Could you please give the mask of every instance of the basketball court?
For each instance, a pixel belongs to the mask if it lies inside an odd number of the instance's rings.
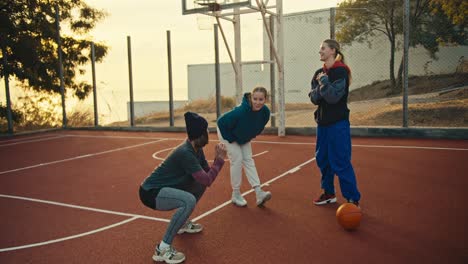
[[[259,12],[270,44],[271,54],[269,61],[250,62],[275,67],[271,79],[272,102],[279,104],[272,116],[278,120],[278,135],[259,135],[252,143],[255,162],[265,190],[271,191],[272,198],[263,209],[256,206],[254,194],[244,177],[241,191],[248,202],[248,207],[240,208],[230,203],[231,191],[228,160],[212,185],[199,202],[190,219],[204,225],[202,233],[177,235],[172,246],[186,255],[186,263],[337,263],[468,263],[468,213],[465,207],[468,164],[468,140],[410,139],[366,137],[353,137],[352,160],[362,198],[360,204],[363,215],[360,227],[352,232],[344,230],[336,221],[336,210],[344,202],[336,176],[335,183],[338,203],[318,207],[312,202],[320,193],[320,173],[315,160],[315,137],[285,135],[285,114],[282,15],[282,0],[218,0],[182,0],[182,13],[188,15],[198,14],[213,17],[216,21],[235,72],[236,96],[242,96],[242,66],[239,16]],[[164,159],[170,151],[186,139],[186,133],[65,130],[54,131],[0,138],[0,253],[0,263],[151,263],[155,247],[161,240],[174,211],[164,212],[151,210],[140,202],[138,191],[140,184]],[[215,133],[210,133],[210,143],[204,148],[207,159],[212,161],[217,137]],[[229,46],[222,27],[234,25],[234,45]],[[216,95],[219,103],[220,92],[218,84]]]
[[[248,203],[247,208],[239,208],[230,203],[229,161],[225,165],[217,179],[201,199],[191,218],[204,225],[204,230],[199,234],[181,234],[174,239],[174,247],[186,255],[186,263],[326,263],[360,262],[371,263],[465,263],[468,258],[468,232],[465,226],[468,216],[464,207],[465,191],[468,182],[464,172],[468,170],[468,142],[464,140],[434,140],[367,138],[353,138],[353,164],[362,196],[361,205],[363,216],[360,228],[352,232],[345,231],[336,222],[335,211],[344,201],[336,179],[338,203],[319,207],[311,201],[320,193],[320,174],[314,159],[315,137],[291,136],[282,137],[263,135],[254,140],[252,146],[261,181],[273,196],[264,209],[255,206],[255,196],[244,177],[242,190]],[[173,213],[154,211],[142,205],[137,194],[139,185],[170,151],[185,139],[185,133],[69,131],[65,130],[10,138],[0,140],[0,206],[2,214],[0,225],[0,263],[153,263],[151,258],[155,245],[161,240],[168,222]],[[209,145],[205,147],[206,159],[212,159],[217,138],[212,132]]]

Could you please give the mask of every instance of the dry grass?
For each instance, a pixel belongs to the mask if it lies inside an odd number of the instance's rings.
[[[409,104],[409,126],[442,127],[468,127],[468,88],[442,94],[434,101],[433,97],[431,102],[415,103]],[[350,121],[353,126],[392,126],[401,127],[403,122],[402,109],[402,104],[397,104],[387,103],[376,106],[366,105],[369,111],[355,111],[351,110]],[[312,115],[316,108],[313,104],[287,104],[286,109],[286,126],[291,127],[308,127],[316,125]],[[152,115],[152,119],[149,118],[136,120],[137,125],[162,126],[169,126],[168,113],[161,113]],[[186,110],[186,108],[175,110],[175,126],[185,126],[183,114]],[[212,112],[200,112],[208,121],[211,127],[216,126],[216,115],[215,110]],[[128,121],[116,123],[112,125],[119,126],[128,126]],[[197,101],[196,106],[205,105]],[[353,103],[350,103],[350,108],[353,109]]]
[[[421,94],[438,91],[451,87],[459,87],[468,85],[468,73],[457,73],[455,74],[450,74],[426,76],[411,76],[408,81],[408,90],[409,95]],[[349,98],[349,102],[368,100],[390,97],[389,91],[391,91],[390,86],[390,82],[389,80],[373,82],[372,84],[361,87],[350,92]],[[393,94],[390,96],[397,96],[402,94]]]
[[[403,122],[401,102],[384,99],[377,102],[372,99],[383,98],[388,98],[389,81],[382,81],[351,92],[349,105],[351,110],[350,122],[354,126],[394,126],[401,127]],[[438,94],[422,102],[409,104],[409,126],[454,127],[467,127],[468,113],[468,88]],[[451,74],[447,75],[411,77],[409,81],[410,87],[409,95],[424,94],[439,91],[455,86],[468,85],[468,74]],[[286,127],[308,127],[316,125],[312,115],[317,107],[310,103],[286,103]],[[214,97],[207,100],[196,100],[184,107],[175,110],[174,116],[175,126],[185,126],[183,115],[184,111],[193,111],[202,114],[208,121],[210,126],[216,126],[216,106]],[[135,120],[137,125],[158,126],[169,126],[169,112],[159,112]],[[223,97],[221,113],[231,109],[235,106],[235,98]],[[128,126],[128,121],[110,124],[114,126]]]
[[[409,126],[418,127],[468,127],[468,98],[461,100],[453,100],[440,103],[421,103],[409,105]],[[352,126],[392,126],[401,127],[403,119],[401,105],[387,105],[372,111],[357,113],[351,113],[350,120]],[[307,110],[294,110],[292,111],[286,111],[286,126],[291,127],[309,127],[317,125],[313,119],[313,111]],[[210,128],[216,126],[216,113],[204,113],[203,116],[208,120]],[[183,115],[175,115],[175,126],[185,126]],[[144,125],[159,126],[168,126],[168,119],[161,119],[159,121]],[[124,122],[122,126],[128,126],[128,122]]]
[[[468,127],[468,99],[464,99],[443,101],[444,102],[430,103],[421,103],[409,104],[408,109],[408,114],[409,126],[440,127]],[[401,126],[403,118],[402,105],[388,105],[371,112],[365,114],[355,115],[351,114],[351,125],[368,126],[373,126],[377,125],[382,126]]]
[[[212,116],[214,116],[214,120],[216,120],[216,102],[215,98],[210,98],[205,100],[201,99],[195,100],[186,105],[182,108],[174,109],[174,119],[176,123],[175,126],[183,126],[185,125],[181,120],[183,121],[183,114],[188,111],[196,112],[202,115],[208,119],[213,119]],[[162,112],[157,112],[141,117],[135,119],[136,126],[137,125],[167,126],[169,123],[169,117],[170,119],[169,111]],[[235,98],[231,97],[225,97],[221,96],[221,112],[225,112],[233,108],[236,104]],[[123,121],[119,122],[115,122],[109,125],[111,126],[128,126],[129,122],[127,121]]]
[[[216,99],[214,98],[209,98],[208,100],[204,99],[201,99],[195,100],[190,103],[183,108],[183,111],[191,111],[199,113],[211,113],[216,112]],[[224,112],[231,109],[235,106],[236,106],[236,101],[234,97],[227,97],[221,96],[221,112]]]
[[[316,107],[311,103],[297,103],[293,104],[291,103],[287,103],[285,106],[285,110],[287,111],[304,110],[309,110],[314,111],[314,110]]]
[[[78,111],[75,111],[68,115],[67,118],[67,125],[73,127],[86,127],[93,126],[94,124],[94,115],[92,111],[90,110],[82,110]]]

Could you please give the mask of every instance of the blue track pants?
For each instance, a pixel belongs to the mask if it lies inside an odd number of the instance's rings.
[[[316,161],[322,175],[321,178],[321,188],[327,193],[335,195],[334,180],[335,173],[338,177],[343,197],[348,200],[359,201],[361,197],[357,187],[356,177],[351,162],[351,145],[350,124],[348,120],[343,120],[329,126],[317,126],[317,133],[316,156]]]

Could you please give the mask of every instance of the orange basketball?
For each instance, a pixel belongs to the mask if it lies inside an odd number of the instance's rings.
[[[360,224],[362,216],[362,213],[359,207],[352,203],[344,203],[337,209],[336,214],[337,220],[338,222],[344,229],[349,230],[354,230],[358,228]]]

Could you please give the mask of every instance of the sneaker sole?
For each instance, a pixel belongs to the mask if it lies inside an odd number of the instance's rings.
[[[231,200],[231,202],[235,205],[239,207],[245,207],[247,204],[247,202],[246,202],[242,204],[238,203],[234,200]]]
[[[322,205],[326,204],[335,203],[337,202],[337,198],[336,197],[331,199],[330,199],[319,202],[316,202],[314,201],[315,206],[316,205]]]
[[[263,207],[266,202],[270,200],[272,196],[271,193],[268,193],[260,203],[257,203],[258,208],[259,207]]]
[[[202,228],[200,229],[182,229],[184,230],[180,229],[177,233],[178,234],[188,233],[192,234],[201,232],[204,229]]]
[[[155,255],[153,255],[152,259],[157,262],[165,262],[169,264],[172,264],[181,263],[185,261],[185,255],[183,259],[177,260],[167,260],[162,257]]]

